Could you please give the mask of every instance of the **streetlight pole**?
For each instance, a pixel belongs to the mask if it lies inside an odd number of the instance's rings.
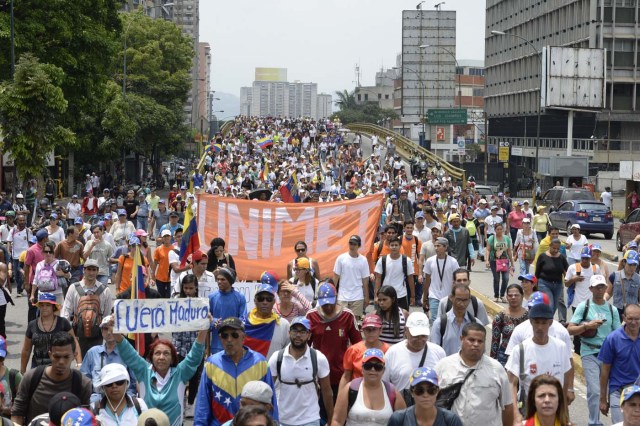
[[[539,156],[540,138],[541,116],[542,87],[540,83],[540,88],[539,101],[537,107],[536,143],[535,160],[535,165],[534,169],[535,173],[539,175]],[[536,53],[538,57],[540,65],[540,75],[542,79],[542,59],[539,50],[535,47],[531,41],[521,36],[504,32],[505,31],[501,31],[493,30],[490,34],[501,36],[510,36],[521,40],[528,44]],[[535,196],[536,179],[534,179],[534,185],[533,198],[535,204]],[[486,138],[488,143],[488,135]]]
[[[442,46],[425,44],[420,46],[421,49],[425,49],[431,47],[437,48],[442,50],[449,54],[453,59],[455,63],[456,67],[456,72],[454,72],[454,77],[456,81],[457,85],[458,99],[458,108],[462,108],[462,105],[460,80],[457,76],[457,69],[460,68],[457,60],[454,54],[448,49]]]

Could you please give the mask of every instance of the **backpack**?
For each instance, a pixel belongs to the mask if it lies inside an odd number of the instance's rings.
[[[348,412],[350,411],[356,400],[359,392],[359,388],[363,378],[361,377],[352,380],[349,385],[348,402]],[[386,392],[392,409],[394,409],[395,405],[396,395],[396,389],[394,385],[388,382],[383,381],[384,387]]]
[[[29,384],[29,393],[27,394],[29,397],[26,401],[25,413],[29,413],[29,404],[32,400],[32,398],[41,380],[45,370],[47,366],[43,365],[35,368]],[[82,374],[79,370],[75,369],[71,369],[72,376],[71,389],[71,393],[78,396],[82,393]]]
[[[39,270],[37,275],[33,281],[38,283],[38,290],[41,292],[51,292],[55,291],[58,287],[58,278],[55,270],[53,266],[43,261],[43,266]]]
[[[318,370],[317,353],[315,349],[310,347],[309,349],[310,357],[312,365],[312,379],[309,381],[300,381],[297,379],[293,382],[286,382],[282,380],[281,373],[281,369],[284,353],[287,348],[279,350],[277,353],[276,367],[277,373],[277,378],[281,384],[288,385],[295,385],[299,388],[304,385],[316,382]]]
[[[100,300],[100,296],[105,290],[107,286],[100,284],[92,293],[87,293],[79,282],[74,284],[77,293],[80,297],[78,303],[73,323],[77,337],[93,338],[101,336],[100,324],[102,320],[102,313]]]
[[[446,313],[445,315],[441,316],[440,331],[440,343],[442,346],[444,336],[446,331],[448,320]],[[475,316],[467,312],[466,313],[468,314],[471,322],[476,322],[476,320]]]
[[[381,277],[381,284],[383,285],[385,279],[386,273],[386,263],[387,255],[383,255],[381,259],[382,272]],[[408,268],[407,264],[408,260],[407,261],[407,256],[403,255],[401,255],[402,261],[402,266],[403,272],[405,279],[406,280],[408,273]]]
[[[471,301],[474,313],[473,312],[474,317],[477,317],[478,309],[478,301],[476,297],[472,295],[471,296]],[[445,310],[445,313],[451,310],[452,308],[452,303],[451,301],[448,297]]]

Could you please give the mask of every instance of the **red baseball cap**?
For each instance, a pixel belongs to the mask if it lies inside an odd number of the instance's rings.
[[[202,250],[196,250],[192,255],[192,261],[194,262],[198,262],[202,260],[204,258],[208,258],[207,254],[201,251]]]

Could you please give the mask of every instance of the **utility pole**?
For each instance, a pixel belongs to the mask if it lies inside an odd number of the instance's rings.
[[[483,111],[484,119],[484,128],[485,142],[484,177],[484,185],[487,185],[488,179],[488,167],[489,159],[488,128],[488,122],[486,112]]]

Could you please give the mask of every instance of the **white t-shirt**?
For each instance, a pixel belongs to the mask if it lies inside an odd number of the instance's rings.
[[[423,245],[427,242],[432,240],[432,233],[430,229],[426,226],[424,226],[422,230],[418,231],[417,228],[414,228],[413,235],[415,236],[420,240]]]
[[[0,225],[0,241],[5,242],[9,241],[9,236],[13,228],[14,227],[7,225],[9,224],[2,224],[4,225]]]
[[[589,287],[590,278],[594,275],[593,268],[595,266],[596,274],[600,274],[600,269],[598,265],[589,265],[588,267],[581,267],[581,275],[584,279],[575,283],[575,295],[571,307],[577,307],[582,302],[591,298],[592,294]],[[569,266],[569,267],[565,275],[565,281],[572,279],[576,276],[576,268],[579,264],[576,263]]]
[[[385,361],[386,367],[384,372],[383,379],[390,382],[395,385],[396,389],[400,391],[409,388],[409,380],[414,369],[418,368],[424,351],[414,352],[410,351],[407,347],[407,341],[404,340],[391,346],[387,351],[385,355]],[[446,357],[445,351],[435,343],[427,342],[427,352],[423,366],[433,368],[442,359]]]
[[[513,350],[519,343],[524,341],[529,338],[533,337],[533,329],[530,321],[525,321],[517,326],[513,331],[507,347],[505,351],[506,355],[511,355]],[[558,339],[564,343],[569,359],[572,355],[572,340],[566,328],[558,322],[554,320],[548,331],[549,336]]]
[[[423,268],[425,274],[431,277],[428,298],[435,298],[439,300],[450,295],[453,283],[453,272],[459,268],[459,265],[456,259],[447,255],[446,259],[438,259],[437,255],[431,257],[426,260]],[[442,280],[440,277],[442,274]]]
[[[490,215],[485,218],[486,233],[489,234],[495,234],[495,225],[498,224],[503,223],[503,219],[499,216],[495,216]]]
[[[364,299],[362,280],[369,277],[369,267],[365,256],[359,254],[354,258],[348,252],[340,255],[336,259],[333,272],[340,276],[338,300],[350,302]]]
[[[277,397],[279,412],[279,420],[287,424],[309,424],[320,419],[318,397],[315,384],[311,383],[300,386],[280,383],[282,381],[290,383],[297,379],[301,382],[312,380],[313,370],[309,347],[303,356],[296,360],[289,353],[289,344],[284,349],[280,372],[282,376],[278,381],[278,388]],[[331,373],[328,361],[325,355],[316,349],[317,359],[317,379],[325,378]],[[268,360],[270,372],[273,377],[278,376],[277,365],[278,354],[274,353]]]
[[[548,343],[544,345],[539,345],[533,342],[532,338],[528,338],[523,342],[524,350],[524,371],[525,377],[522,385],[524,389],[528,389],[531,382],[537,375],[546,374],[552,376],[559,380],[561,384],[564,384],[564,374],[571,369],[570,359],[567,355],[566,345],[561,341],[553,337],[549,337]],[[520,373],[520,351],[517,347],[510,356],[505,366],[505,369],[518,377]]]
[[[75,202],[77,203],[71,202],[70,201],[67,205],[67,218],[70,219],[75,219],[76,217],[80,217],[81,213],[81,207],[82,207],[81,203]]]
[[[12,251],[11,255],[13,259],[18,259],[22,252],[28,249],[28,239],[33,235],[30,229],[25,227],[22,231],[18,230],[17,225],[16,225],[9,234],[7,241],[12,242]]]
[[[582,233],[577,241],[572,234],[567,238],[566,242],[572,244],[570,248],[567,252],[567,257],[579,261],[581,257],[581,251],[584,246],[588,245],[588,241],[586,237]]]
[[[382,274],[382,260],[386,257],[386,265],[385,278],[381,285],[389,285],[395,288],[398,299],[407,296],[407,290],[404,281],[405,277],[403,272],[402,255],[394,260],[388,254],[387,256],[381,256],[376,263],[375,272],[381,274]],[[413,262],[407,257],[407,275],[413,275],[414,273]]]
[[[611,203],[612,199],[612,195],[611,192],[610,192],[605,191],[601,193],[601,199],[604,204],[609,208],[611,209],[612,205]]]

